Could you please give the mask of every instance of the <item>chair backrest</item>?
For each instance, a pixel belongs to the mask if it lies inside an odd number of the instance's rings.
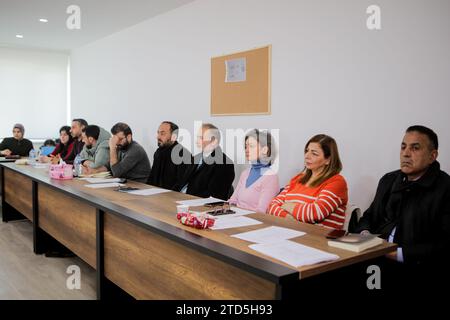
[[[352,232],[352,229],[355,227],[362,215],[361,210],[358,206],[351,204],[353,205],[348,205],[345,214],[345,220],[343,229],[349,232]]]
[[[234,188],[233,185],[231,185],[229,190],[228,193],[228,197],[229,198],[225,199],[226,200],[230,199],[234,192]]]

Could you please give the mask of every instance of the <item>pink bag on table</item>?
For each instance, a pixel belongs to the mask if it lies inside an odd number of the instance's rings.
[[[50,178],[60,180],[66,180],[73,179],[73,165],[63,164],[62,165],[58,164],[59,165],[50,165],[49,171],[50,177]]]

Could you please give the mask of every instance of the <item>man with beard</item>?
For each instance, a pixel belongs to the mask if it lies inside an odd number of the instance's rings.
[[[147,183],[151,185],[161,187],[166,189],[175,190],[175,186],[183,177],[189,164],[192,164],[192,156],[190,152],[180,144],[177,142],[179,126],[169,121],[165,121],[160,124],[157,133],[158,148],[154,154],[153,161],[153,165],[148,182]]]
[[[109,139],[110,159],[108,164],[98,169],[94,169],[92,173],[111,171],[114,178],[123,178],[143,183],[147,183],[151,168],[150,162],[146,153],[142,146],[133,140],[132,131],[130,127],[127,124],[119,122],[111,128],[112,137]]]
[[[71,156],[68,158],[75,159],[75,157],[81,153],[84,147],[84,143],[82,137],[82,133],[83,131],[88,125],[87,121],[83,119],[79,118],[72,120],[71,130],[71,134],[74,140],[74,145],[73,147]],[[74,161],[71,161],[67,163],[71,163]]]
[[[83,174],[89,174],[93,173],[93,170],[108,164],[110,155],[109,148],[109,140],[111,136],[106,130],[95,125],[88,125],[83,131],[83,137],[84,147],[80,155],[82,159],[82,164]]]

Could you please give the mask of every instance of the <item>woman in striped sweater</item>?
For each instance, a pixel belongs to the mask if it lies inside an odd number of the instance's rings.
[[[332,137],[321,134],[315,136],[309,140],[305,147],[304,154],[304,158],[305,168],[301,173],[294,177],[281,193],[273,199],[269,206],[267,213],[273,215],[283,217],[290,217],[302,222],[317,224],[328,228],[339,229],[343,228],[348,197],[347,185],[345,180],[340,174],[342,167],[336,142]]]

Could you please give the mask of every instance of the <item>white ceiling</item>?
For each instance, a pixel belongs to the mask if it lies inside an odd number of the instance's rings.
[[[96,40],[160,14],[171,10],[195,0],[0,0],[0,46],[19,47],[60,51],[68,51]],[[78,5],[81,10],[81,30],[69,30],[66,26],[66,20],[70,17],[66,12],[68,5]],[[40,17],[48,19],[48,23],[39,22]],[[17,33],[23,35],[22,39],[16,38]]]

